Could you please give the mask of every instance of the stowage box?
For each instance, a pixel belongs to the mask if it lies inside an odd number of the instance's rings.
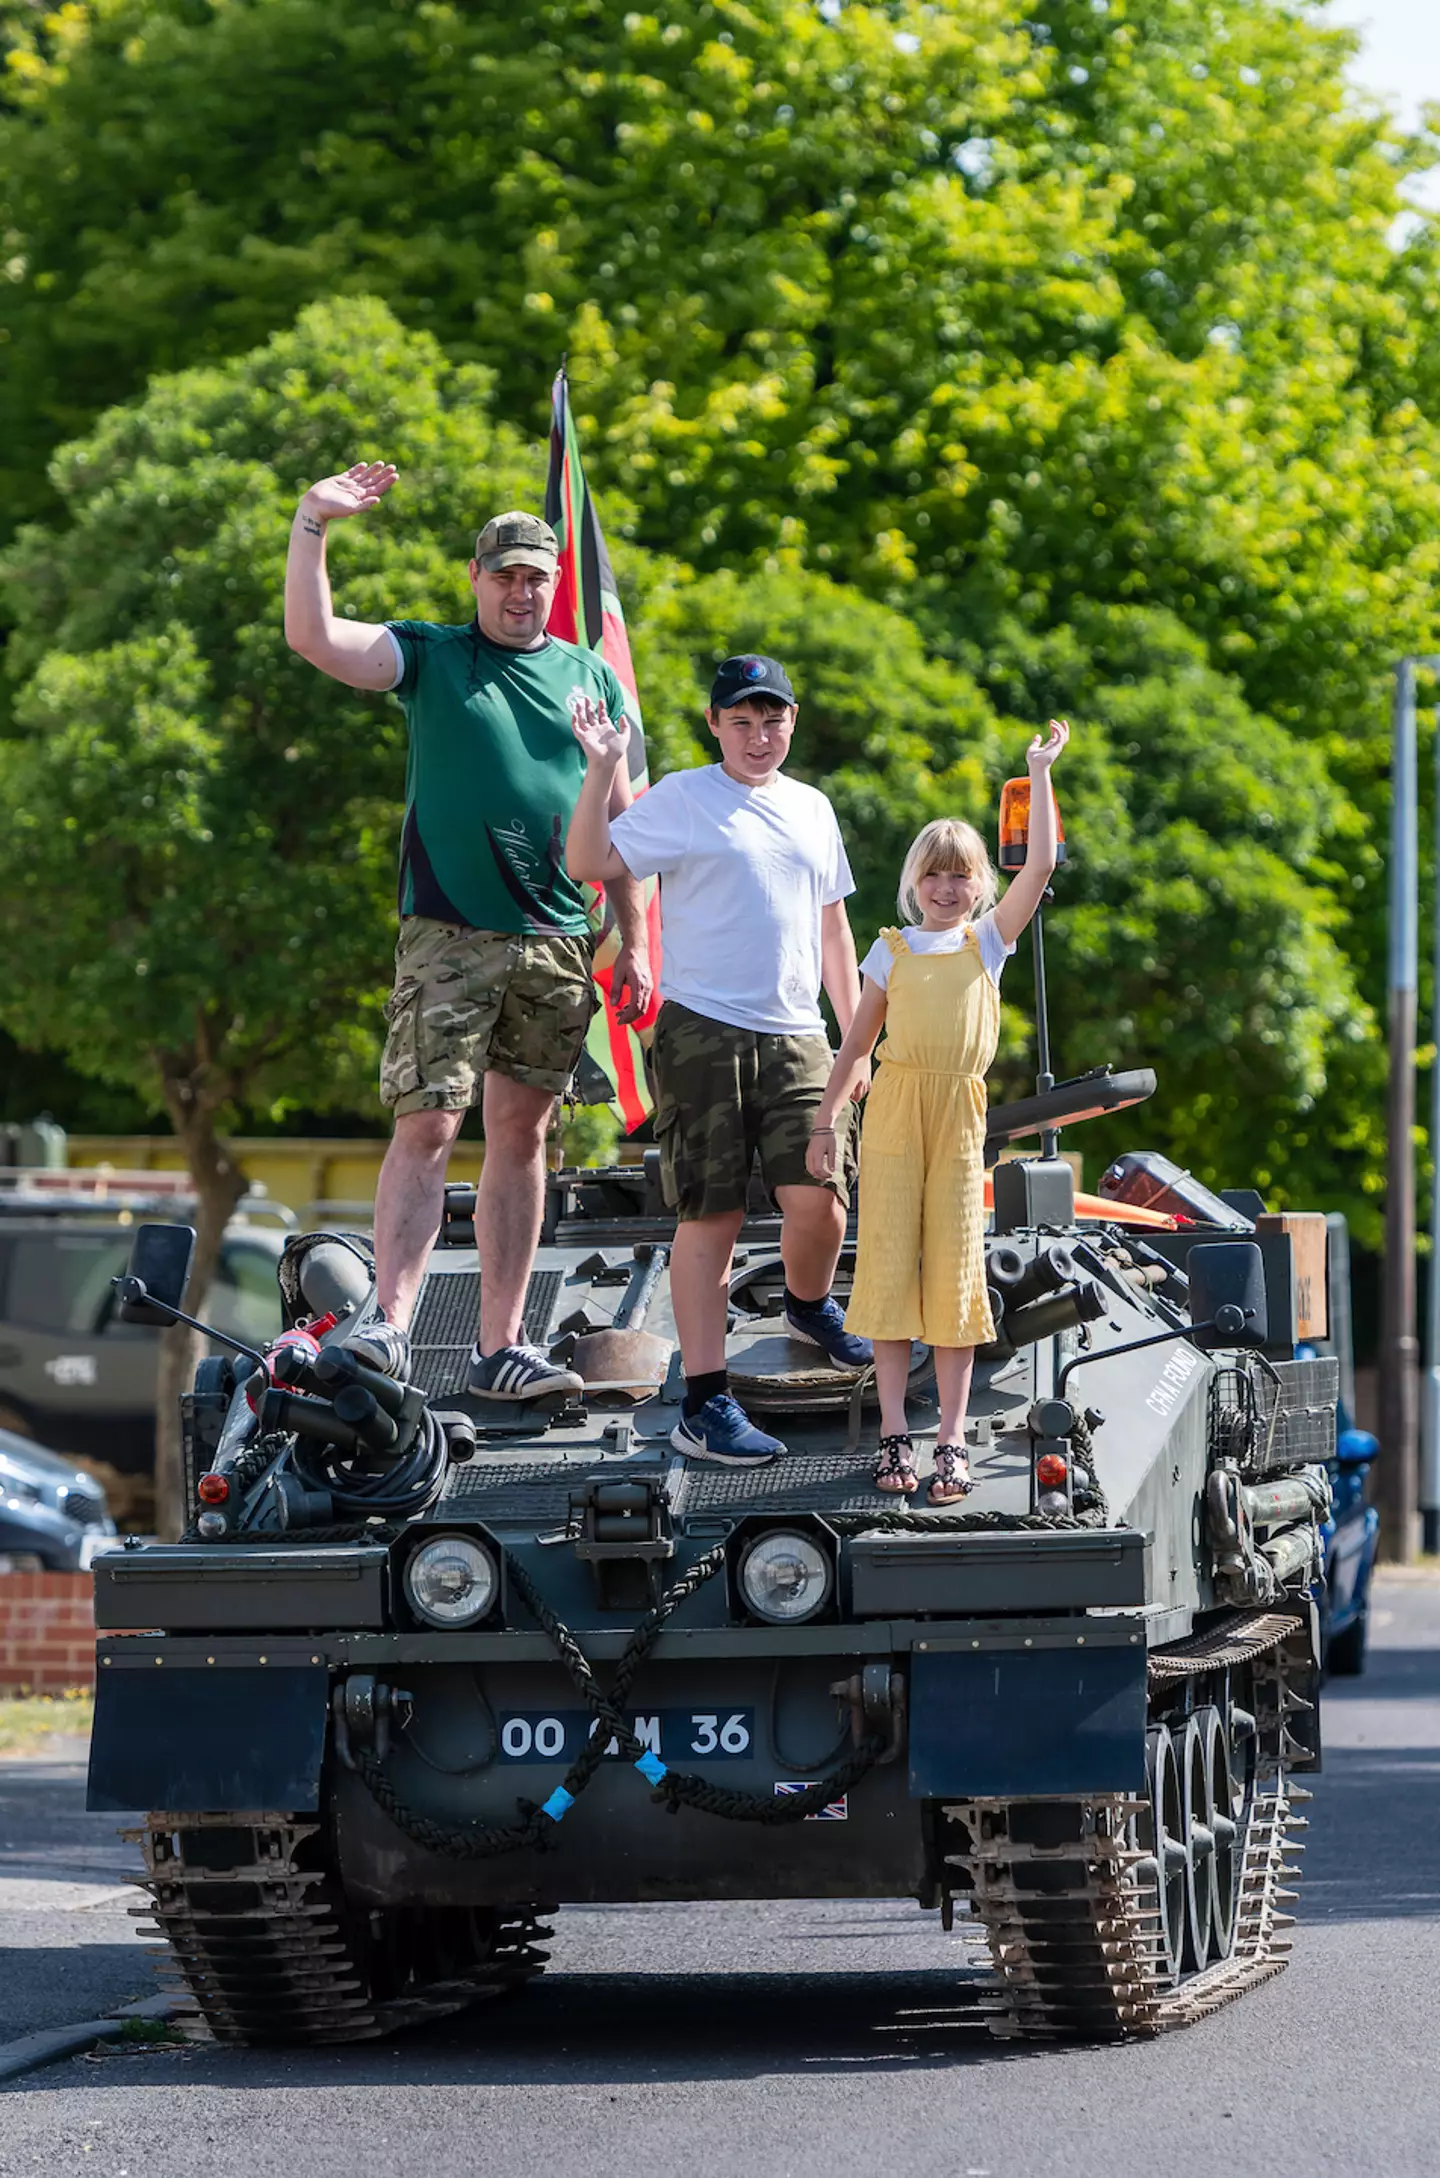
[[[1145,1536],[1137,1530],[1044,1531],[963,1535],[856,1538],[849,1548],[853,1615],[863,1618],[936,1614],[948,1616],[1144,1605]]]
[[[382,1546],[211,1546],[201,1551],[183,1545],[148,1545],[142,1552],[104,1552],[95,1562],[95,1621],[98,1630],[233,1631],[291,1631],[383,1629],[389,1554]]]

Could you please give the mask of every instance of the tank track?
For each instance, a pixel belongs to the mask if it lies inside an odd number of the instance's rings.
[[[142,1848],[151,1906],[131,1909],[164,1943],[151,1947],[164,1993],[180,1999],[179,2019],[201,2025],[219,2042],[313,2044],[369,2039],[458,2012],[479,1999],[501,1995],[541,1973],[549,1956],[539,1945],[553,1933],[529,1907],[498,1914],[393,1908],[371,1915],[347,1906],[324,1866],[306,1865],[320,1825],[283,1814],[206,1816],[153,1813],[145,1826],[121,1833]]]
[[[967,1800],[940,1807],[943,1861],[964,1883],[994,1971],[990,2030],[999,2036],[1115,2038],[1155,2034],[1194,2023],[1276,1974],[1288,1963],[1290,1916],[1281,1909],[1297,1895],[1281,1882],[1298,1874],[1296,1832],[1306,1825],[1296,1806],[1310,1795],[1286,1784],[1285,1761],[1294,1751],[1285,1718],[1309,1705],[1286,1685],[1285,1641],[1302,1627],[1293,1614],[1249,1612],[1152,1660],[1151,1686],[1169,1694],[1188,1677],[1260,1666],[1255,1675],[1258,1723],[1254,1772],[1246,1784],[1234,1886],[1232,1932],[1217,1958],[1213,1939],[1202,1962],[1195,1959],[1193,1933],[1185,1938],[1186,1959],[1163,1910],[1161,1889],[1178,1841],[1166,1839],[1154,1798],[1115,1794],[1079,1801]],[[1201,1827],[1187,1816],[1179,1853],[1193,1879]],[[1205,1851],[1214,1853],[1218,1828],[1212,1807]]]

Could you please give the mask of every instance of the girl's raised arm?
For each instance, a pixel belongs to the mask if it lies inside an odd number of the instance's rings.
[[[814,1121],[806,1155],[807,1169],[814,1179],[822,1181],[832,1176],[838,1160],[835,1118],[848,1099],[863,1062],[870,1056],[884,1023],[887,1005],[886,991],[867,976],[862,979],[861,996],[834,1061],[827,1085]]]
[[[1067,721],[1051,719],[1046,739],[1036,734],[1027,753],[1027,768],[1032,786],[1025,862],[994,910],[995,927],[1007,946],[1015,943],[1033,918],[1056,864],[1058,834],[1055,802],[1049,772],[1067,744],[1070,729]]]

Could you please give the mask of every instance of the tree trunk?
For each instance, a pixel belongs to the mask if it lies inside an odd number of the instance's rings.
[[[215,1107],[195,1095],[191,1080],[166,1077],[165,1097],[196,1193],[196,1247],[184,1305],[189,1314],[202,1314],[204,1300],[214,1279],[226,1226],[246,1186],[243,1174],[215,1129]],[[179,1398],[190,1386],[203,1343],[197,1333],[177,1324],[160,1335],[155,1444],[156,1531],[162,1539],[175,1540],[188,1524],[192,1509],[184,1501]]]

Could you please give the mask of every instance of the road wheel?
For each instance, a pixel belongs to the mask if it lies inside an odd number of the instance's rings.
[[[1212,1936],[1214,1905],[1213,1867],[1215,1848],[1214,1812],[1209,1737],[1204,1719],[1214,1713],[1202,1710],[1187,1719],[1179,1745],[1184,1836],[1187,1859],[1185,1871],[1185,1936],[1184,1963],[1187,1971],[1200,1971],[1207,1962]]]
[[[1243,1812],[1243,1794],[1236,1781],[1223,1721],[1218,1711],[1212,1707],[1202,1712],[1207,1736],[1211,1787],[1213,1847],[1212,1859],[1212,1920],[1210,1949],[1212,1960],[1228,1958],[1234,1943],[1241,1862],[1241,1816]]]
[[[1191,1858],[1185,1844],[1185,1820],[1180,1767],[1175,1742],[1167,1725],[1152,1726],[1147,1736],[1147,1801],[1135,1821],[1132,1841],[1144,1857],[1135,1867],[1135,1875],[1158,1916],[1157,1970],[1163,1983],[1173,1984],[1180,1972],[1186,1937],[1186,1890]]]

